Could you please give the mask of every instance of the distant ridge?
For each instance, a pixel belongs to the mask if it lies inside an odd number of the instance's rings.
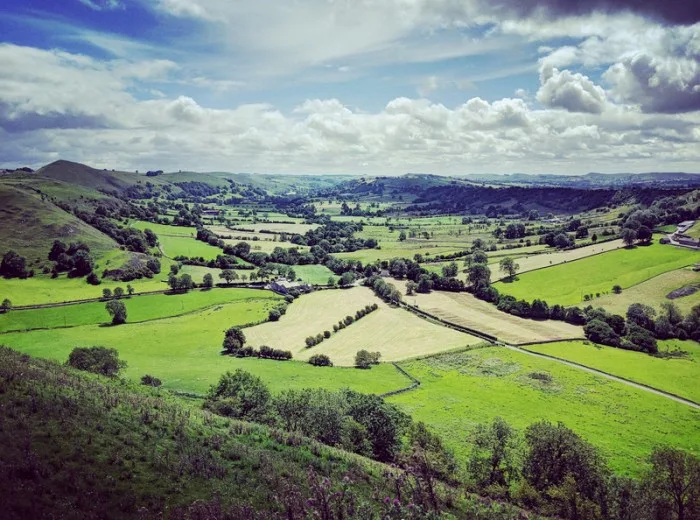
[[[139,179],[137,175],[132,173],[108,171],[96,169],[83,164],[64,160],[58,160],[43,167],[36,171],[36,175],[86,187],[101,190],[120,190],[128,187],[136,183]]]

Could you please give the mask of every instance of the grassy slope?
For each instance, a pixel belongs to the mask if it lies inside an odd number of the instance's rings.
[[[392,397],[388,400],[401,406],[416,419],[424,421],[443,435],[460,458],[467,454],[467,437],[476,425],[500,416],[519,429],[539,420],[560,421],[603,450],[615,470],[627,474],[638,474],[653,445],[664,444],[678,447],[697,453],[700,445],[700,412],[682,404],[551,361],[499,348],[487,348],[461,354],[447,354],[423,360],[401,363],[402,367],[422,382],[417,390]],[[553,378],[552,384],[544,384],[528,375],[534,372],[548,372]]]
[[[281,300],[281,297],[271,292],[251,289],[215,289],[207,291],[193,291],[183,294],[162,294],[135,296],[122,300],[127,309],[129,323],[134,323],[184,314],[215,305],[245,300],[262,300],[266,299]],[[44,328],[48,329],[52,328],[107,324],[111,319],[105,308],[105,302],[91,302],[75,305],[14,311],[6,314],[0,314],[0,332],[15,331]]]
[[[371,393],[382,393],[408,386],[407,380],[392,365],[382,365],[367,371],[337,368],[318,368],[302,362],[279,362],[267,360],[230,358],[220,355],[224,331],[231,326],[241,325],[265,319],[270,309],[277,304],[277,300],[250,300],[221,305],[184,316],[114,327],[103,327],[92,325],[71,328],[2,334],[0,343],[32,355],[64,361],[75,346],[101,345],[117,348],[121,356],[129,365],[125,373],[129,377],[136,379],[147,373],[160,377],[166,388],[203,393],[227,370],[242,368],[260,376],[276,391],[291,387],[321,387],[337,389],[347,387]]]
[[[165,236],[177,236],[192,237],[196,236],[197,231],[195,227],[173,226],[160,224],[144,221],[140,221],[131,221],[130,226],[140,230],[151,229],[158,237]]]
[[[309,496],[307,473],[309,468],[338,484],[346,474],[352,476],[352,491],[364,502],[391,494],[383,465],[300,437],[257,425],[217,417],[202,411],[192,402],[172,397],[166,392],[128,385],[68,369],[47,361],[26,357],[5,349],[0,349],[0,405],[4,413],[0,431],[0,499],[4,519],[41,518],[160,518],[164,512],[187,506],[196,501],[210,501],[217,495],[223,506],[247,506],[264,511],[281,510],[280,491],[290,494],[298,489],[301,502]],[[469,506],[484,513],[477,518],[489,518],[488,507],[474,503]],[[498,518],[517,518],[517,513]]]
[[[684,397],[700,403],[700,345],[692,341],[668,340],[659,343],[659,349],[673,351],[677,349],[687,352],[689,356],[682,358],[657,358],[646,354],[591,344],[586,344],[582,341],[554,343],[530,346],[526,349],[568,360]]]
[[[60,239],[67,243],[71,241],[84,241],[98,257],[111,250],[117,248],[117,244],[109,237],[81,221],[50,202],[41,200],[41,196],[34,192],[0,183],[0,256],[10,248],[27,257],[29,262],[39,262],[48,263],[47,256],[53,240]]]
[[[617,250],[548,268],[519,275],[517,280],[512,283],[500,282],[494,285],[500,292],[531,301],[535,298],[542,298],[551,305],[556,303],[568,305],[581,303],[583,294],[610,292],[613,285],[618,284],[626,288],[645,281],[655,276],[690,264],[700,259],[700,254],[691,250],[662,245],[657,243],[647,247],[639,247]]]
[[[206,260],[213,260],[219,255],[223,255],[223,251],[219,248],[197,240],[193,237],[179,236],[159,235],[159,241],[164,254],[170,258],[174,258],[178,256],[195,257],[202,257]]]

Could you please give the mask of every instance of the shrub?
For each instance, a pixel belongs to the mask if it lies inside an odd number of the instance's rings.
[[[222,375],[218,383],[210,388],[204,407],[220,415],[224,416],[263,422],[268,413],[270,398],[270,392],[264,383],[260,378],[238,368],[234,373],[228,372]]]
[[[280,319],[281,315],[280,311],[276,309],[272,309],[271,311],[270,309],[269,315],[268,317],[270,321],[277,321]]]
[[[161,386],[162,383],[160,379],[147,374],[141,377],[141,384],[147,386],[157,387]]]
[[[325,339],[327,339],[331,337],[331,332],[327,330],[323,333]]]
[[[112,348],[107,348],[99,346],[93,347],[76,347],[70,354],[67,363],[70,366],[77,369],[99,374],[109,377],[113,377],[117,376],[120,370],[126,367],[126,362],[119,360],[117,350]]]
[[[97,275],[93,272],[92,272],[87,276],[86,281],[87,283],[93,285],[98,285],[102,282],[101,281]]]

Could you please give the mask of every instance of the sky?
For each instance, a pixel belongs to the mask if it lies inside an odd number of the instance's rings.
[[[286,173],[389,175],[421,172],[447,175],[477,173],[558,173],[672,171],[700,172],[700,2],[663,0],[72,0],[3,0],[0,4],[0,167],[39,166],[64,158],[101,168]]]

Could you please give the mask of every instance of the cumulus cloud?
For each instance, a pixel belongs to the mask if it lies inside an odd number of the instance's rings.
[[[80,3],[93,10],[98,11],[106,11],[120,9],[124,9],[124,4],[119,0],[79,0]]]
[[[560,71],[551,65],[545,65],[541,68],[540,75],[541,86],[537,93],[537,99],[546,106],[556,108],[563,108],[571,112],[581,112],[599,114],[604,110],[607,103],[605,91],[599,86],[594,83],[586,76],[579,73],[573,73],[567,70]]]

